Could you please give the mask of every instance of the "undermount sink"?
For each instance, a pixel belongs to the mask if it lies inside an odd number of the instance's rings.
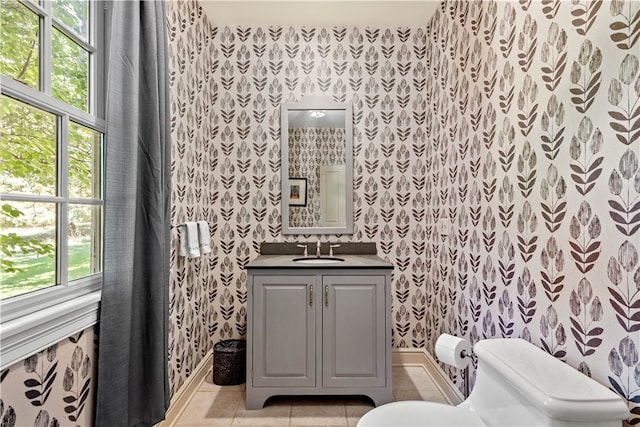
[[[328,264],[342,262],[345,260],[343,258],[333,257],[324,257],[306,257],[294,258],[293,261],[295,262],[307,264]]]

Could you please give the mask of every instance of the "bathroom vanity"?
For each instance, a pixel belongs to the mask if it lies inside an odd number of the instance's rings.
[[[269,397],[276,395],[366,395],[377,405],[392,401],[391,374],[391,264],[376,256],[375,243],[344,243],[332,245],[315,243],[263,243],[260,256],[246,265],[248,300],[247,325],[247,362],[246,405],[247,409],[260,409]],[[286,103],[281,106],[282,235],[345,235],[353,233],[353,146],[352,107],[350,103],[336,103],[327,97],[308,96],[297,102]]]
[[[392,265],[376,256],[368,254],[340,254],[333,258],[309,256],[283,255],[261,255],[246,265],[248,291],[246,408],[261,409],[268,397],[276,395],[366,395],[377,405],[392,401],[391,380],[391,301],[390,290]]]

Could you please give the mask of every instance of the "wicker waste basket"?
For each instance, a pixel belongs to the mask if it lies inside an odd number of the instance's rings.
[[[214,344],[213,373],[213,382],[218,385],[237,385],[246,382],[246,340],[224,340]]]

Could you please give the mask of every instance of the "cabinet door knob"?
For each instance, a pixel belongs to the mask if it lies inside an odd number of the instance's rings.
[[[327,285],[326,284],[324,289],[325,299],[325,306],[328,307],[329,305],[329,286]]]
[[[313,285],[310,285],[309,298],[309,305],[312,306],[313,306]]]

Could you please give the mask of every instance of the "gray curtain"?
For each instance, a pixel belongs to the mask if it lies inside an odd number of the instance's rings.
[[[99,324],[96,426],[150,426],[163,419],[170,400],[168,377],[168,312],[170,225],[170,128],[168,54],[164,1],[115,1],[109,3],[111,25],[107,93],[107,128],[105,182],[105,244],[104,279]]]

